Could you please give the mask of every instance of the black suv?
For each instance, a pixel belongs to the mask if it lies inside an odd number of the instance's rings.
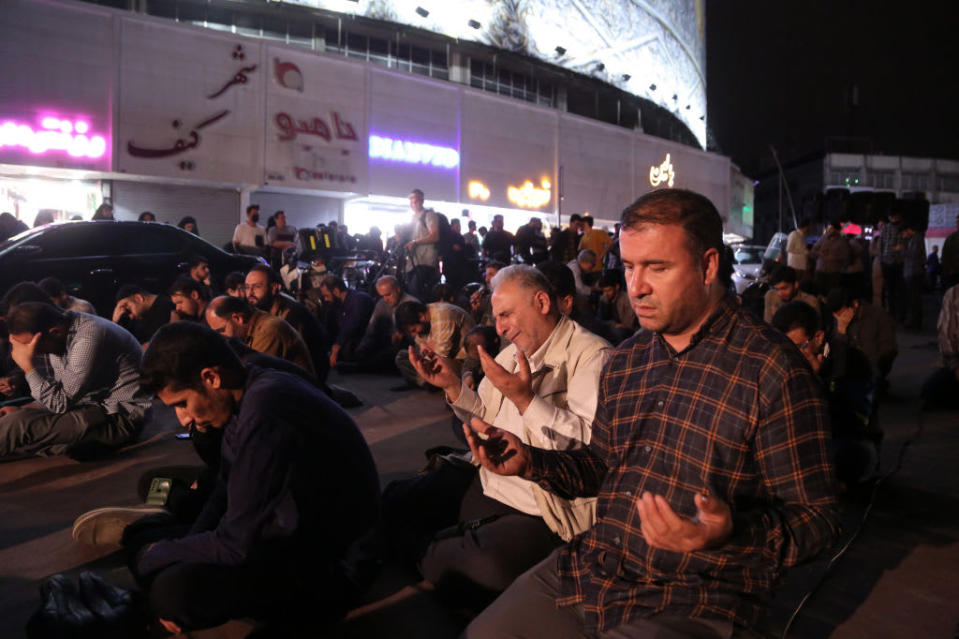
[[[0,295],[21,280],[38,281],[49,276],[59,277],[70,294],[91,301],[100,314],[109,317],[113,310],[116,291],[122,284],[137,284],[152,292],[165,292],[179,274],[186,272],[188,260],[195,254],[207,259],[211,269],[214,287],[222,289],[222,280],[231,270],[247,271],[253,265],[266,262],[254,256],[230,254],[200,238],[175,226],[159,223],[104,221],[67,222],[47,225],[30,230],[0,243]]]

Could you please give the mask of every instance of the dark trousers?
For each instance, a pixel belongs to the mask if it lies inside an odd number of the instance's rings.
[[[918,330],[922,325],[922,294],[924,287],[924,274],[918,274],[909,278],[905,283],[904,298],[905,296],[905,327]]]
[[[468,639],[483,639],[494,637],[568,639],[582,639],[585,635],[585,617],[582,605],[558,607],[555,601],[561,597],[560,580],[556,572],[557,550],[521,576],[469,625],[461,637]],[[594,636],[600,639],[713,639],[730,638],[734,636],[735,625],[730,621],[670,616],[668,610],[650,619],[640,619]]]
[[[462,499],[460,510],[460,522],[484,522],[474,527],[465,526],[459,533],[436,540],[430,545],[420,564],[421,572],[425,578],[448,592],[470,596],[479,593],[496,593],[505,589],[521,574],[540,561],[563,542],[548,526],[541,517],[525,514],[483,494],[480,478],[478,474]]]
[[[900,322],[903,318],[905,309],[903,273],[903,263],[882,263],[882,271],[885,296],[888,309],[893,318]]]
[[[945,368],[939,368],[924,382],[921,395],[925,403],[930,407],[954,409],[959,408],[959,378],[956,371]]]
[[[17,454],[56,455],[68,453],[78,458],[92,458],[135,441],[143,427],[143,420],[134,421],[120,414],[107,414],[101,405],[85,405],[60,413],[52,413],[41,407],[25,407],[0,418],[0,457]]]

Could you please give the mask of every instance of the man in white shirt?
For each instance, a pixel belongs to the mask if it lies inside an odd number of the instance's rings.
[[[809,250],[807,244],[807,235],[811,225],[810,221],[807,219],[802,221],[801,225],[798,229],[794,230],[788,235],[786,248],[787,256],[787,265],[795,270],[798,280],[804,280],[807,267],[807,262],[809,254]]]
[[[495,359],[480,349],[480,358],[485,374],[476,391],[469,389],[448,362],[423,349],[423,356],[410,349],[410,360],[426,381],[443,389],[454,412],[467,425],[473,417],[510,431],[530,444],[563,451],[588,445],[597,401],[600,372],[607,358],[609,343],[560,314],[547,278],[532,265],[515,265],[502,269],[493,280],[492,306],[498,333],[511,342]],[[426,579],[441,586],[447,583],[469,584],[490,591],[502,590],[564,541],[591,527],[594,517],[594,499],[564,500],[523,479],[500,476],[481,469],[461,501],[460,521],[483,523],[464,534],[433,541],[422,560],[421,571]]]
[[[234,232],[232,243],[236,253],[263,255],[267,242],[266,229],[258,224],[259,218],[259,206],[254,204],[247,207],[246,212],[246,222],[237,225]]]

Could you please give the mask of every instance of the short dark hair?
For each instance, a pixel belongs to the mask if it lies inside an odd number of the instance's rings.
[[[415,188],[410,191],[410,195],[416,195],[420,197],[425,199],[425,195],[423,191],[419,188]]]
[[[500,261],[492,260],[486,263],[486,268],[493,268],[497,270],[501,270],[507,266],[506,264]]]
[[[115,298],[115,302],[118,302],[124,299],[137,295],[146,296],[151,294],[151,293],[139,285],[131,284],[122,285],[117,292]]]
[[[156,218],[154,214],[150,211],[144,211],[140,213],[138,217],[138,221],[143,221],[148,217],[155,221]]]
[[[261,272],[267,274],[267,280],[269,284],[282,284],[282,280],[278,274],[271,268],[262,264],[256,264],[250,268],[247,274],[254,272]]]
[[[210,260],[204,256],[199,254],[192,254],[188,260],[188,267],[192,269],[196,266],[202,263],[210,264]]]
[[[66,293],[66,288],[62,281],[55,277],[51,276],[43,279],[38,282],[38,286],[51,298],[56,297]]]
[[[855,301],[859,300],[861,296],[851,289],[843,287],[836,287],[827,292],[823,311],[833,314],[844,308],[852,307]]]
[[[153,336],[143,358],[140,369],[140,388],[149,393],[155,393],[164,389],[175,391],[190,389],[201,390],[203,386],[200,374],[204,368],[219,367],[221,375],[234,382],[245,379],[246,373],[241,361],[230,347],[226,339],[205,325],[193,322],[176,322],[162,326]]]
[[[802,328],[808,338],[812,338],[821,327],[821,321],[819,312],[807,303],[800,301],[792,301],[781,306],[774,314],[771,323],[776,329],[785,334],[797,328]]]
[[[625,209],[621,215],[621,224],[623,230],[634,230],[649,224],[681,226],[685,231],[691,255],[697,258],[710,249],[716,249],[723,257],[723,221],[717,209],[709,199],[698,193],[682,189],[660,189],[643,195]]]
[[[32,281],[23,281],[16,284],[8,290],[0,301],[0,315],[5,315],[15,306],[28,302],[34,302],[52,304],[51,298],[42,288]]]
[[[582,218],[581,218],[583,222],[591,227],[593,227],[594,223],[594,219],[591,215],[587,214],[582,216]]]
[[[493,326],[483,325],[477,325],[470,329],[466,334],[464,338],[464,344],[471,336],[478,335],[482,340],[484,349],[491,357],[495,357],[498,353],[501,345],[501,340],[496,330]]]
[[[8,334],[31,333],[36,333],[45,331],[59,324],[65,324],[68,320],[67,312],[52,304],[48,301],[44,302],[23,302],[11,307],[5,318]]]
[[[404,330],[408,327],[421,322],[420,316],[428,311],[428,307],[423,303],[415,301],[410,301],[399,304],[394,312],[395,323],[400,330]]]
[[[349,290],[342,278],[334,275],[327,275],[320,281],[320,287],[325,288],[330,292],[337,291],[345,291]]]
[[[600,287],[613,287],[618,286],[623,287],[624,284],[622,272],[615,270],[611,270],[603,273],[600,279],[599,284]]]
[[[538,264],[536,268],[542,272],[550,283],[553,294],[556,298],[561,298],[569,296],[575,296],[575,279],[571,270],[567,265],[551,260],[547,260]]]
[[[581,215],[575,213],[569,216],[569,223],[575,222],[576,221],[580,221],[583,219]]]
[[[252,204],[246,207],[246,212],[248,215],[251,211],[255,210],[259,211],[260,207],[258,204]]]
[[[226,289],[235,289],[238,287],[242,287],[245,283],[245,274],[241,271],[233,271],[226,275],[224,279],[224,285]]]
[[[215,299],[208,308],[216,316],[223,319],[227,319],[234,314],[239,314],[245,319],[249,319],[255,310],[251,304],[245,299],[231,296],[222,296]]]
[[[773,286],[780,283],[794,284],[797,280],[797,275],[795,269],[787,265],[778,265],[773,270],[770,276],[770,285]]]
[[[173,283],[168,291],[169,295],[179,294],[189,298],[193,292],[196,292],[199,298],[204,301],[209,301],[212,296],[209,287],[201,283],[186,275],[180,275]]]

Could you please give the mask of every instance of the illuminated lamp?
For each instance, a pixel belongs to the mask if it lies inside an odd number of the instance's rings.
[[[649,173],[649,181],[651,186],[656,187],[663,184],[671,188],[673,187],[675,174],[669,153],[667,153],[664,162],[657,166],[651,166]]]
[[[539,208],[549,203],[551,199],[551,183],[545,178],[541,180],[541,188],[535,187],[531,180],[527,180],[519,187],[509,186],[507,190],[507,197],[510,202],[522,208]]]
[[[459,165],[460,157],[456,149],[429,144],[405,140],[399,140],[376,135],[370,135],[369,142],[369,158],[415,164],[430,165],[437,168],[452,169]]]
[[[481,27],[481,23],[476,20],[472,19],[467,22],[468,26],[474,29],[480,29]]]
[[[415,10],[415,12],[419,15],[424,18],[428,17],[429,13],[429,11],[423,8],[418,6]]]
[[[567,51],[564,47],[560,46],[555,46],[555,51],[557,56],[561,56],[565,55]]]

